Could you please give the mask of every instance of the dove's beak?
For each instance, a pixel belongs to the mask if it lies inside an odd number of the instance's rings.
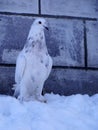
[[[48,30],[50,29],[46,26],[44,26],[46,30],[50,31]]]

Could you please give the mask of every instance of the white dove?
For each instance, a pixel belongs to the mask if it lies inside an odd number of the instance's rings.
[[[16,96],[22,101],[28,101],[34,99],[38,100],[39,101],[44,102],[46,101],[44,97],[43,95],[42,97],[42,91],[44,83],[48,77],[51,71],[52,67],[52,59],[49,54],[47,48],[45,39],[44,30],[45,28],[48,29],[46,20],[42,18],[37,18],[33,23],[31,27],[30,31],[28,35],[26,43],[24,47],[20,53],[19,54],[16,62],[15,79],[15,89],[14,96]]]

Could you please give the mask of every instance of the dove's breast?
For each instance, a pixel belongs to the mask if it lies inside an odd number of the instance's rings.
[[[28,53],[26,56],[26,68],[25,75],[28,75],[28,78],[30,76],[31,77],[35,77],[33,78],[39,80],[35,82],[42,82],[40,81],[44,82],[47,78],[50,72],[50,69],[52,65],[51,61],[51,57],[45,53],[40,53],[40,55],[36,55],[31,53]]]

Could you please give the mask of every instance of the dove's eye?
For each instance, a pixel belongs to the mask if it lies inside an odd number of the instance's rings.
[[[39,24],[41,24],[41,21],[39,21]]]

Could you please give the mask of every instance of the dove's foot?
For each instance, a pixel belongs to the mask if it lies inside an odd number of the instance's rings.
[[[41,96],[37,96],[37,99],[38,101],[46,103],[47,102],[45,98],[43,97],[45,96],[39,95]]]

